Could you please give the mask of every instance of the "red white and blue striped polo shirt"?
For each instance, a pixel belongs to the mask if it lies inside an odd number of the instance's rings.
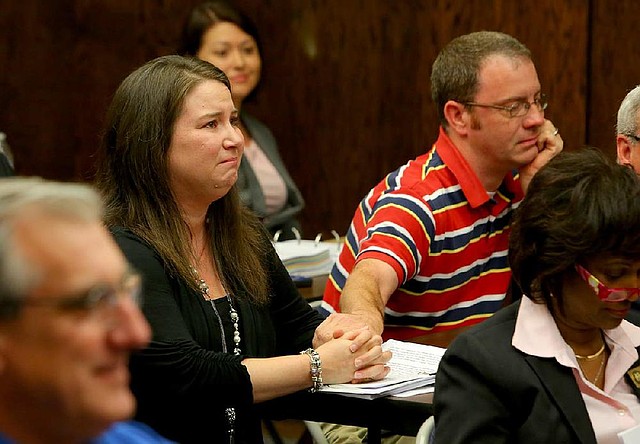
[[[340,255],[327,283],[321,310],[331,313],[339,311],[339,299],[347,278],[358,261],[370,258],[381,260],[393,267],[401,284],[391,296],[385,309],[385,338],[404,339],[477,323],[489,317],[501,307],[510,281],[511,273],[507,262],[508,240],[512,213],[524,196],[517,174],[508,173],[494,196],[490,197],[469,165],[441,127],[439,138],[429,151],[391,173],[368,193],[357,208]]]

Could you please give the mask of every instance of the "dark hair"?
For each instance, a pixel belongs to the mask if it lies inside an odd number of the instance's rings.
[[[562,307],[562,278],[565,272],[573,270],[575,264],[603,253],[632,258],[640,258],[640,179],[630,167],[619,165],[595,148],[584,148],[576,151],[560,153],[536,174],[529,185],[526,196],[517,210],[510,237],[509,258],[514,278],[526,296],[538,303],[544,303],[551,308],[551,293],[556,297]]]
[[[431,78],[431,94],[436,105],[441,124],[446,127],[448,124],[444,115],[444,106],[450,99],[461,103],[473,101],[478,85],[478,76],[482,63],[489,57],[495,55],[502,55],[514,59],[521,58],[531,60],[531,53],[529,49],[512,36],[499,32],[481,31],[468,34],[455,38],[442,49],[433,64]]]
[[[203,35],[209,28],[218,23],[225,22],[233,23],[254,39],[258,48],[259,54],[262,54],[260,41],[256,26],[247,16],[226,1],[212,1],[202,3],[193,9],[183,27],[181,41],[178,52],[183,55],[195,56],[201,47]]]
[[[153,247],[165,263],[170,273],[181,278],[196,291],[197,289],[191,268],[190,231],[183,218],[170,187],[168,164],[168,154],[175,121],[180,114],[186,95],[199,84],[208,80],[218,81],[230,88],[226,75],[214,65],[196,58],[173,55],[154,59],[131,73],[119,86],[108,110],[97,174],[97,186],[105,198],[107,226],[125,226]],[[210,247],[223,284],[236,295],[247,293],[259,303],[267,300],[266,246],[261,238],[264,234],[263,224],[240,203],[235,185],[230,192],[210,205],[207,213]]]
[[[252,37],[256,43],[260,58],[262,54],[262,47],[256,26],[249,17],[226,1],[219,0],[215,1],[205,2],[195,7],[189,15],[184,25],[182,32],[181,41],[178,50],[179,54],[187,56],[196,56],[202,45],[202,39],[207,30],[218,23],[225,22],[231,23],[237,26],[243,31]],[[258,83],[244,100],[250,101],[255,99],[260,83]]]

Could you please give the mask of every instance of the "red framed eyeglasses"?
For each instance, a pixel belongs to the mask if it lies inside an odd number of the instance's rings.
[[[640,288],[610,288],[605,285],[585,268],[576,263],[575,267],[578,274],[594,291],[600,300],[607,302],[617,302],[629,299],[634,296],[640,296]]]

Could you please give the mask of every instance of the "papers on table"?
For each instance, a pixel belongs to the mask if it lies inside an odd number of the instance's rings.
[[[432,391],[436,373],[440,360],[446,349],[437,347],[394,340],[388,340],[383,345],[383,350],[390,350],[393,355],[389,363],[391,370],[388,376],[384,380],[358,384],[340,384],[328,385],[322,388],[322,392],[328,392],[371,399],[384,396],[397,395],[413,390],[419,389]]]
[[[317,243],[311,240],[287,240],[289,241],[276,242],[274,245],[280,259],[291,275],[296,275],[306,277],[312,277],[329,273],[333,264],[330,253],[329,248],[321,243]]]
[[[401,398],[408,397],[416,396],[426,394],[433,393],[435,389],[434,384],[430,384],[430,385],[402,392],[393,394],[393,396]]]
[[[329,274],[337,256],[340,246],[334,242],[321,242],[317,240],[311,240],[296,239],[273,243],[277,254],[291,276],[314,277]]]
[[[619,440],[621,444],[636,444],[640,442],[640,426],[636,426],[626,430],[617,434]]]

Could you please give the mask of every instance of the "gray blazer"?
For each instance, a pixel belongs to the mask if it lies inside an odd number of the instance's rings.
[[[241,200],[261,218],[266,227],[272,235],[278,230],[283,230],[279,240],[294,238],[292,227],[300,230],[300,225],[296,217],[304,207],[304,201],[302,195],[289,174],[280,156],[276,141],[270,130],[261,122],[249,114],[242,112],[240,118],[251,135],[284,180],[287,192],[287,200],[283,209],[276,213],[265,217],[266,211],[265,199],[257,178],[248,161],[243,158],[240,165],[237,186]]]
[[[583,400],[571,370],[558,364],[553,358],[543,358],[524,354],[511,345],[519,304],[518,302],[501,310],[489,319],[458,336],[445,353],[438,369],[434,394],[435,444],[488,443],[492,444],[507,443],[551,443],[596,444],[595,435]]]

